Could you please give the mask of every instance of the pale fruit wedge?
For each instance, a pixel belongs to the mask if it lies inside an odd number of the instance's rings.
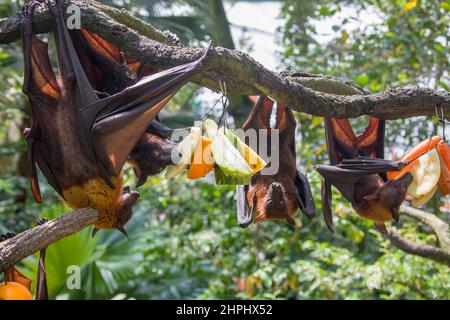
[[[408,194],[409,194],[415,198],[420,198],[430,193],[436,186],[439,180],[441,171],[439,155],[435,148],[433,150],[424,155],[420,157],[412,170],[410,171],[413,176],[413,181],[409,186],[407,190]]]
[[[252,149],[245,143],[236,135],[231,131],[225,128],[225,133],[234,146],[235,146],[240,150],[241,154],[244,158],[247,163],[252,169],[254,174],[258,172],[268,165],[253,149]],[[222,127],[220,130],[224,130]]]
[[[433,190],[427,194],[421,197],[413,199],[411,203],[412,205],[416,207],[420,207],[426,204],[434,195],[438,188],[438,185],[436,185],[434,189],[433,187]]]
[[[218,130],[218,126],[214,121],[207,119],[204,124],[205,129],[209,137],[212,141],[211,147],[215,162],[222,170],[226,175],[244,177],[248,177],[253,174],[253,170],[249,166],[240,152],[232,144],[228,138],[227,138],[222,130]]]
[[[167,172],[165,176],[170,179],[180,174],[191,164],[194,153],[202,138],[201,133],[201,129],[197,127],[193,127],[188,135],[181,141],[177,147],[177,151],[181,154],[181,158],[178,164],[173,165]]]

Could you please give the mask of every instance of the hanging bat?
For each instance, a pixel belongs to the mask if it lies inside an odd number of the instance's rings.
[[[331,185],[335,186],[352,205],[355,211],[362,217],[374,221],[377,228],[383,233],[387,233],[384,223],[388,221],[399,221],[399,207],[406,195],[407,188],[412,181],[412,175],[408,173],[396,180],[386,181],[385,172],[400,170],[410,162],[390,161],[384,159],[384,143],[385,121],[371,117],[367,129],[360,135],[356,136],[348,119],[325,118],[325,129],[328,152],[331,165],[317,165],[316,170],[323,176],[322,189],[322,210],[328,228],[333,232],[333,227],[331,205]]]
[[[315,208],[309,183],[306,176],[296,168],[295,137],[296,122],[291,110],[280,103],[276,103],[276,120],[275,129],[279,129],[279,169],[274,175],[263,175],[260,171],[251,177],[250,185],[237,187],[237,211],[238,223],[241,227],[245,228],[253,222],[258,222],[265,219],[285,219],[292,227],[296,224],[292,217],[299,208],[309,219],[315,216]],[[244,130],[255,129],[263,129],[271,131],[270,120],[274,105],[274,101],[262,95],[257,101],[243,127]],[[268,150],[272,149],[269,132],[268,135]],[[258,135],[258,141],[262,138],[261,131]]]
[[[196,74],[202,70],[202,64],[209,49],[196,61],[143,77],[133,84],[111,95],[95,90],[83,68],[69,33],[65,25],[61,1],[45,1],[53,18],[53,30],[59,66],[59,80],[56,76],[51,65],[47,47],[32,31],[31,17],[36,5],[36,1],[23,8],[21,24],[25,67],[23,91],[28,96],[32,111],[32,127],[25,130],[24,134],[28,144],[29,156],[30,178],[33,195],[38,202],[42,202],[37,175],[36,163],[48,181],[70,207],[74,208],[91,207],[97,209],[99,216],[98,220],[94,225],[94,229],[117,229],[126,234],[124,226],[131,217],[133,205],[139,197],[139,193],[124,185],[121,169],[123,165],[158,113],[175,93]]]
[[[131,60],[122,54],[119,49],[98,35],[84,29],[69,31],[71,37],[84,70],[88,77],[94,89],[106,96],[117,93],[126,88],[133,85],[143,77],[156,73],[158,70],[142,64],[135,60]],[[138,177],[136,187],[140,187],[145,183],[148,176],[155,175],[163,171],[166,166],[173,164],[171,155],[176,143],[169,139],[174,130],[164,125],[156,116],[128,156],[127,162],[131,164],[135,173]]]

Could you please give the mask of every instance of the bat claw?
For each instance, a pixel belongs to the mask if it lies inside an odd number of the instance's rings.
[[[36,221],[36,225],[39,226],[40,226],[46,223],[47,221],[48,223],[48,219],[44,217],[45,218],[41,218]]]
[[[16,234],[12,232],[8,232],[5,234],[1,234],[0,237],[0,242],[2,242],[12,238],[16,236]]]
[[[96,235],[99,230],[100,229],[98,229],[94,227],[92,230],[91,236],[92,238]]]
[[[288,214],[285,218],[285,219],[289,225],[293,227],[294,229],[296,225],[296,224],[295,220],[289,215]]]
[[[128,238],[129,238],[128,234],[124,227],[116,227],[117,230],[123,234]]]

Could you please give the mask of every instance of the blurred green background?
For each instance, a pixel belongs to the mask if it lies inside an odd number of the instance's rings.
[[[162,175],[151,178],[139,191],[141,196],[128,227],[129,240],[117,232],[100,232],[98,237],[90,238],[90,228],[56,243],[49,248],[46,260],[51,298],[70,299],[221,299],[225,298],[286,299],[450,299],[450,280],[448,267],[429,260],[404,253],[382,238],[369,222],[359,219],[342,197],[335,192],[334,206],[336,235],[329,234],[321,216],[319,175],[313,170],[313,164],[325,162],[326,156],[322,118],[297,113],[298,127],[297,149],[298,163],[310,179],[317,206],[317,217],[312,222],[297,214],[297,226],[294,230],[285,223],[265,222],[243,230],[237,226],[234,188],[214,185],[208,180],[190,181],[183,177],[168,181]],[[186,45],[201,45],[212,39],[215,45],[244,50],[252,55],[267,50],[277,71],[287,70],[325,74],[351,81],[374,92],[392,87],[418,85],[449,91],[450,1],[360,0],[276,1],[188,0],[172,1],[154,0],[118,1],[100,1],[129,10],[137,16],[163,29],[172,31]],[[0,46],[0,233],[26,230],[41,216],[53,218],[68,211],[42,178],[44,205],[33,203],[26,176],[26,148],[20,132],[29,125],[29,108],[21,90],[24,75],[20,42]],[[215,96],[205,89],[188,84],[161,114],[164,122],[171,126],[189,126],[209,108]],[[430,135],[437,124],[436,119],[421,117],[389,122],[387,126],[386,156],[391,157]],[[420,243],[436,244],[436,238],[430,230],[414,221],[401,218],[401,233],[407,238]],[[243,25],[228,18],[229,13],[238,11],[242,21],[255,19],[269,9],[276,27],[268,31]],[[242,97],[231,97],[230,115],[231,125],[242,123],[250,107]],[[437,194],[426,209],[449,223],[448,201]],[[67,289],[67,266],[78,265],[81,271],[81,289]],[[10,16],[20,9],[22,1],[0,1],[0,17]],[[35,279],[36,257],[30,257],[18,267]],[[263,34],[273,46],[265,48],[264,43],[251,41]],[[128,183],[133,185],[135,181],[130,168],[126,168]],[[361,128],[367,118],[355,123]]]

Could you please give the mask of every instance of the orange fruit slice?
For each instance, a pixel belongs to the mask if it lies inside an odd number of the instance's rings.
[[[30,291],[23,285],[17,282],[7,282],[9,283],[4,283],[0,284],[0,300],[32,300],[32,296]]]
[[[198,179],[203,177],[213,170],[215,166],[215,162],[212,154],[211,147],[212,140],[203,136],[201,138],[201,143],[199,143],[194,153],[192,164],[190,165],[187,176],[190,179]]]
[[[405,156],[400,160],[405,162],[413,159],[423,153],[430,150],[443,140],[440,136],[434,136],[430,139],[426,139],[407,152]],[[417,165],[420,159],[419,158],[409,164],[399,171],[391,171],[387,172],[387,176],[388,180],[398,179],[402,176],[407,172],[411,172]]]
[[[437,146],[437,150],[440,156],[441,168],[441,175],[438,184],[440,190],[443,196],[449,195],[450,191],[450,145],[447,143],[441,143]]]

